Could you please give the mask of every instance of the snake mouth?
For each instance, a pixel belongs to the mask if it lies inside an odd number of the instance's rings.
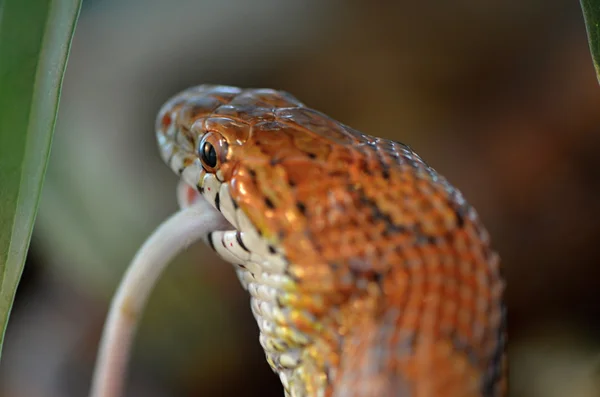
[[[286,264],[279,253],[273,251],[258,232],[256,228],[230,195],[228,184],[219,181],[216,175],[200,170],[200,182],[193,186],[198,171],[184,171],[177,189],[177,196],[180,207],[185,208],[191,207],[200,200],[206,201],[210,204],[209,209],[218,226],[208,233],[203,239],[221,258],[237,267],[243,274],[237,273],[245,288],[251,280],[247,278],[248,274],[252,277],[259,273],[282,274]],[[185,177],[194,174],[192,179]]]
[[[192,207],[201,200],[209,203],[211,205],[204,211],[210,211],[210,216],[217,221],[218,227],[218,231],[223,231],[235,232],[239,231],[237,223],[234,218],[228,217],[222,211],[220,207],[220,194],[218,193],[212,197],[210,195],[202,194],[198,192],[207,189],[190,185],[189,182],[184,179],[180,179],[177,188],[177,201],[181,209]],[[209,232],[209,234],[217,231],[217,230]]]
[[[193,207],[200,201],[208,202],[210,206],[203,206],[204,210],[210,212],[209,216],[214,220],[217,226],[203,237],[203,241],[223,258],[230,263],[240,265],[245,259],[237,255],[232,255],[231,252],[232,245],[225,242],[225,236],[236,235],[236,244],[245,247],[241,242],[241,232],[236,225],[229,220],[221,210],[220,206],[220,195],[218,194],[212,197],[208,195],[199,193],[199,190],[209,191],[208,190],[192,186],[185,180],[181,179],[177,187],[177,200],[181,209]],[[217,201],[213,198],[218,197]]]

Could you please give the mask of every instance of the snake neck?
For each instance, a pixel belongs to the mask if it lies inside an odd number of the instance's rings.
[[[397,395],[397,390],[408,390],[411,396],[463,397],[500,396],[505,385],[499,381],[505,372],[503,291],[497,255],[490,249],[488,237],[475,212],[444,179],[426,172],[407,172],[400,175],[403,189],[382,194],[368,187],[327,179],[328,191],[314,196],[332,198],[319,201],[306,200],[305,219],[326,219],[326,224],[306,222],[307,229],[291,229],[285,234],[266,235],[261,227],[271,221],[262,208],[253,216],[254,208],[235,199],[239,196],[213,174],[206,174],[202,184],[205,195],[235,229],[210,235],[211,246],[225,259],[235,265],[242,284],[250,293],[252,310],[260,330],[260,340],[270,365],[279,375],[288,396],[369,396],[375,389],[378,396]],[[248,179],[243,186],[261,186],[259,177],[247,173]],[[403,202],[400,212],[390,213],[388,208],[396,208],[395,199]],[[321,237],[304,244],[310,234]],[[288,245],[277,242],[283,236]],[[256,222],[257,216],[266,223]]]

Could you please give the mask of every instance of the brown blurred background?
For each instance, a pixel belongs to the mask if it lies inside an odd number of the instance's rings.
[[[155,113],[166,99],[183,88],[205,82],[286,89],[312,107],[369,134],[406,141],[464,192],[482,216],[502,257],[508,282],[509,334],[511,397],[600,397],[600,392],[600,345],[600,88],[595,79],[578,2],[570,0],[458,0],[454,2],[274,0],[87,0],[84,5],[69,61],[52,155],[30,254],[8,331],[0,374],[0,397],[62,397],[86,396],[106,308],[126,265],[151,231],[176,208],[175,189],[177,179],[159,158],[153,128]],[[266,364],[246,296],[230,266],[199,244],[177,259],[155,291],[138,334],[128,384],[128,396],[283,396],[279,381]]]

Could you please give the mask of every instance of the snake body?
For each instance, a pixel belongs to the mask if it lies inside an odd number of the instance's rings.
[[[235,265],[241,282],[251,295],[251,307],[260,329],[260,340],[271,368],[279,375],[287,396],[324,396],[491,397],[506,396],[506,377],[504,284],[498,255],[491,248],[488,233],[463,195],[405,144],[363,134],[301,103],[288,93],[267,89],[242,89],[228,86],[202,85],[178,93],[162,107],[157,118],[156,129],[162,157],[196,195],[209,201],[231,224],[231,229],[212,233],[207,240],[222,257]]]

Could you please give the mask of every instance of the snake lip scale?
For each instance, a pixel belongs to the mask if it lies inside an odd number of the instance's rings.
[[[161,157],[181,179],[177,196],[181,207],[188,207],[198,200],[206,200],[226,221],[222,228],[206,236],[206,242],[225,260],[234,264],[242,285],[250,292],[252,310],[260,331],[259,339],[268,362],[281,379],[286,396],[309,396],[502,397],[506,395],[507,375],[504,283],[498,254],[491,248],[490,239],[474,208],[468,204],[463,195],[405,144],[363,134],[310,108],[286,92],[267,89],[247,89],[215,85],[199,85],[176,94],[161,107],[155,124]]]

